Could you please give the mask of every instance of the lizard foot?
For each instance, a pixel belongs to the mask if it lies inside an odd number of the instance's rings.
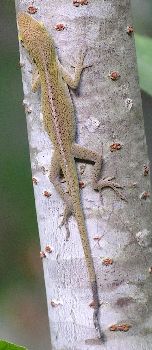
[[[83,47],[85,48],[80,49],[78,62],[75,64],[74,63],[72,64],[71,65],[72,68],[76,68],[78,64],[81,68],[81,69],[85,69],[86,68],[92,67],[93,63],[84,64],[84,60],[88,49],[86,48],[88,47]]]
[[[67,242],[70,236],[70,233],[68,223],[68,221],[70,217],[73,213],[73,208],[72,203],[68,198],[68,202],[70,203],[66,204],[66,206],[64,210],[63,217],[61,222],[60,227],[64,225],[65,225],[66,231],[66,240]]]
[[[99,180],[94,186],[94,189],[100,191],[104,188],[110,187],[110,188],[114,190],[117,195],[123,200],[127,201],[126,197],[122,195],[122,193],[118,191],[118,187],[119,188],[123,189],[124,188],[120,185],[112,181],[115,178],[113,177],[107,177],[107,178]]]

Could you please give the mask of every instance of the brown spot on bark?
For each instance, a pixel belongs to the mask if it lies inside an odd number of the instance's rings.
[[[127,332],[131,327],[131,325],[127,324],[114,324],[108,328],[110,329],[108,330],[113,331],[118,331]]]
[[[79,7],[79,5],[87,5],[88,4],[88,0],[73,0],[73,4],[74,6]]]
[[[119,150],[123,147],[122,146],[120,143],[114,143],[110,145],[110,150],[111,152]]]
[[[112,265],[113,263],[113,259],[109,258],[105,258],[104,260],[103,258],[102,264],[106,266]]]
[[[51,192],[45,190],[43,193],[44,196],[48,198],[51,196]]]
[[[115,71],[111,72],[110,72],[108,76],[109,76],[111,80],[115,81],[116,80],[120,77],[120,73]]]
[[[28,13],[31,14],[35,14],[37,12],[37,8],[33,6],[29,6],[27,10]]]
[[[121,307],[127,306],[133,302],[133,299],[129,297],[125,297],[123,298],[124,297],[117,299],[116,304],[116,306]]]
[[[55,25],[55,29],[58,31],[63,31],[65,29],[65,25],[63,23],[59,23]]]
[[[144,165],[144,176],[147,176],[149,173],[149,167],[146,165]]]
[[[128,27],[127,25],[127,34],[130,35],[134,32],[134,31],[133,27],[129,25]]]

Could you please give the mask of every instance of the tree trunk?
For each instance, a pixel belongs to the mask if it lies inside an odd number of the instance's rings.
[[[43,127],[40,100],[40,93],[31,93],[31,63],[25,48],[20,48],[25,107],[26,111],[32,170],[38,224],[42,252],[49,243],[53,251],[43,259],[44,270],[52,346],[53,350],[99,349],[114,350],[149,349],[152,342],[151,310],[152,288],[151,275],[152,257],[151,224],[149,191],[150,183],[140,93],[137,75],[136,60],[133,33],[127,33],[127,27],[132,25],[130,1],[126,0],[89,0],[87,5],[75,6],[72,0],[39,0],[32,3],[37,10],[33,17],[43,22],[54,39],[57,52],[62,63],[68,70],[72,72],[70,65],[74,64],[82,47],[88,47],[85,63],[92,66],[85,69],[83,73],[80,86],[76,93],[71,92],[75,109],[77,128],[77,139],[80,144],[100,152],[103,150],[104,161],[101,177],[115,176],[116,182],[124,186],[122,192],[128,201],[124,201],[110,189],[105,189],[100,194],[94,191],[91,186],[92,165],[78,166],[81,181],[85,184],[84,188],[80,189],[90,244],[96,270],[100,300],[100,324],[105,336],[105,343],[100,346],[93,324],[93,310],[89,305],[92,299],[92,295],[85,260],[78,229],[74,219],[70,218],[70,239],[66,241],[66,232],[64,227],[60,228],[60,224],[64,206],[53,186],[49,181],[48,176],[53,148],[49,138]],[[16,0],[16,8],[17,12],[29,10],[27,1]],[[57,24],[65,24],[65,29],[61,31],[55,29]]]

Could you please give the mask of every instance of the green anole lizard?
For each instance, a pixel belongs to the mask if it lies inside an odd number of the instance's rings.
[[[102,161],[102,155],[96,152],[81,146],[75,143],[74,109],[67,85],[74,89],[78,86],[80,79],[81,73],[84,68],[84,58],[85,54],[81,52],[78,63],[75,68],[75,75],[73,79],[63,67],[58,60],[53,41],[44,26],[29,15],[25,13],[19,13],[17,18],[19,30],[19,37],[25,47],[35,63],[37,70],[34,74],[34,78],[31,91],[35,92],[41,84],[41,103],[43,116],[44,126],[54,146],[54,152],[52,160],[49,178],[65,203],[65,208],[63,222],[65,224],[72,213],[76,219],[81,239],[90,280],[93,295],[94,317],[94,325],[98,333],[99,338],[103,339],[103,334],[99,324],[98,317],[100,304],[98,294],[96,275],[85,224],[84,215],[81,206],[79,190],[79,185],[74,158],[79,158],[85,160],[89,160],[95,163],[94,167],[93,186],[94,190],[100,190],[105,187],[110,187],[119,194],[122,199],[125,198],[118,192],[117,188],[122,187],[117,184],[112,182],[112,178],[108,178],[103,180],[99,180]],[[64,191],[59,178],[61,169],[67,184],[68,194]]]

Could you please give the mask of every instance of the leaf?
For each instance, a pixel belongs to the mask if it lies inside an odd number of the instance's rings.
[[[143,90],[151,95],[152,95],[152,49],[152,38],[136,34],[135,37],[136,46],[137,54],[138,69],[139,73],[139,77],[140,85]]]
[[[10,343],[6,342],[8,341],[0,340],[0,350],[28,350],[24,347],[20,346]]]

